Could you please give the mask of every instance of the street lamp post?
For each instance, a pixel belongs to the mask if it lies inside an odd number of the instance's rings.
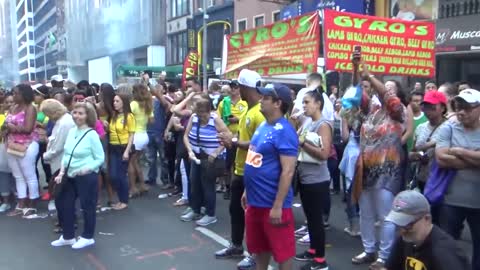
[[[208,17],[207,10],[207,0],[203,0],[203,33],[202,50],[203,54],[202,59],[203,59],[202,63],[203,63],[202,69],[203,73],[203,88],[208,90],[208,85],[207,66],[208,62],[207,57],[207,21]]]

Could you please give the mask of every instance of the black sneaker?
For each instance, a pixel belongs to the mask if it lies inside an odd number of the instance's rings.
[[[307,251],[304,252],[299,254],[298,253],[295,257],[295,260],[300,261],[312,261],[314,258],[314,254],[311,253]]]
[[[236,247],[232,245],[229,247],[216,252],[215,255],[216,258],[219,259],[241,258],[243,257],[244,250],[243,247]]]
[[[329,268],[327,262],[325,261],[321,263],[320,263],[316,261],[313,261],[305,265],[300,269],[303,270],[328,270]]]

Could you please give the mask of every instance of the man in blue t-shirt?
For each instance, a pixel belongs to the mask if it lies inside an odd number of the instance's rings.
[[[292,269],[292,258],[295,254],[294,219],[292,209],[293,193],[291,184],[297,158],[299,142],[295,130],[284,116],[292,105],[292,101],[289,88],[280,84],[274,84],[272,88],[257,88],[264,98],[260,101],[261,111],[267,119],[256,130],[251,140],[244,171],[245,191],[241,201],[246,210],[245,217],[247,246],[250,253],[256,254],[257,269],[268,269],[271,253],[280,266],[280,269]]]

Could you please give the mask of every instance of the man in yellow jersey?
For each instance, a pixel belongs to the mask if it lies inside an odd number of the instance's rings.
[[[240,92],[240,87],[237,81],[233,81],[228,85],[223,85],[222,90],[224,89],[228,95],[219,103],[217,112],[219,117],[221,117],[233,135],[238,133],[238,124],[240,120],[245,114],[247,111],[248,106],[247,102],[241,99]],[[226,166],[227,177],[225,185],[226,185],[226,189],[224,193],[224,198],[229,200],[230,196],[230,184],[232,176],[232,168],[234,164],[237,147],[232,147],[227,149]]]
[[[239,87],[241,99],[247,102],[248,106],[248,110],[240,120],[238,128],[238,137],[232,137],[227,134],[219,134],[219,138],[227,145],[232,145],[237,148],[234,175],[231,184],[231,197],[229,209],[231,220],[231,231],[232,245],[228,248],[219,251],[215,253],[216,258],[238,258],[243,256],[243,243],[245,224],[245,220],[244,211],[241,205],[241,200],[244,190],[244,185],[243,178],[245,162],[251,139],[257,127],[266,120],[260,110],[260,104],[259,102],[262,97],[257,91],[257,87],[261,86],[261,77],[257,72],[245,69],[242,69],[237,80]],[[240,270],[252,268],[255,264],[255,259],[251,256],[247,256],[237,265]]]

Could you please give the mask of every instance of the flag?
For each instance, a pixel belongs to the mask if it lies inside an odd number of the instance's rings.
[[[51,47],[56,44],[57,40],[55,35],[53,34],[55,33],[50,32],[47,37],[48,43],[48,47]]]

